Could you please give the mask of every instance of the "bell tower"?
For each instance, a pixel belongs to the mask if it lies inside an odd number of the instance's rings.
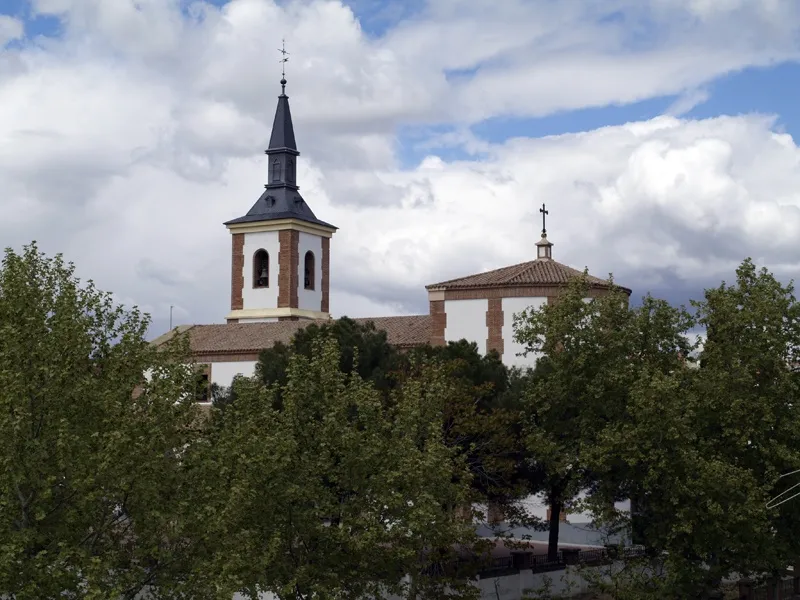
[[[281,93],[279,97],[268,149],[268,175],[266,189],[246,215],[224,223],[232,235],[231,309],[225,320],[229,323],[264,322],[306,319],[329,319],[330,253],[330,239],[338,228],[317,218],[300,194],[296,180],[297,150],[288,98],[285,92],[286,78],[281,79]]]

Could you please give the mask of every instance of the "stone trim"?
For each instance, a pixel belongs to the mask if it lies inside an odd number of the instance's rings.
[[[502,298],[490,298],[488,301],[488,307],[486,313],[486,323],[488,332],[488,336],[486,344],[487,353],[493,350],[497,351],[502,358],[504,350],[503,330],[504,320],[504,314],[502,306]]]
[[[328,313],[329,311],[330,283],[330,238],[324,236],[321,240],[322,249],[321,264],[321,312]]]
[[[282,308],[268,308],[239,310],[230,312],[225,318],[228,319],[237,319],[243,323],[248,322],[253,319],[277,319],[281,317],[297,317],[303,319],[328,320],[331,316],[327,313],[305,309],[284,307]]]
[[[206,364],[217,362],[235,362],[258,361],[260,351],[254,352],[241,352],[219,353],[193,353],[193,358],[197,363]]]
[[[327,226],[292,218],[263,221],[229,224],[225,225],[231,232],[252,233],[275,231],[280,231],[290,229],[324,237],[331,237],[337,228],[333,226]]]
[[[278,294],[278,308],[298,308],[298,294],[299,232],[295,230],[280,230],[279,235],[279,254],[278,258],[279,266],[278,283],[279,287]]]
[[[485,288],[462,290],[444,290],[444,300],[466,300],[523,297],[554,297],[558,296],[565,286],[522,286],[518,287],[509,287]],[[589,297],[598,297],[606,294],[609,290],[597,288],[590,288],[589,293]]]
[[[445,311],[445,300],[431,301],[430,306],[429,313],[431,317],[431,334],[430,342],[432,346],[442,346],[446,345],[445,336],[445,332],[447,321],[447,315]]]
[[[234,233],[232,236],[232,248],[231,263],[232,267],[231,280],[231,311],[243,309],[244,268],[244,233]]]

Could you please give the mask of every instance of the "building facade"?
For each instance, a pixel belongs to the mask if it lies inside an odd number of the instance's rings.
[[[296,331],[310,323],[330,320],[331,242],[337,227],[318,218],[301,194],[296,175],[299,157],[285,80],[281,79],[281,87],[267,151],[267,182],[262,193],[247,213],[224,224],[231,233],[231,285],[230,308],[223,324],[181,326],[155,340],[156,345],[167,341],[176,332],[187,332],[195,360],[206,366],[209,382],[228,387],[237,374],[252,375],[260,352],[278,342],[288,343]],[[514,341],[513,316],[530,307],[539,307],[554,300],[571,279],[582,273],[553,259],[553,243],[548,240],[544,222],[541,237],[535,246],[535,259],[518,264],[428,285],[429,314],[425,315],[380,317],[356,321],[373,321],[378,328],[386,331],[389,342],[402,348],[427,344],[440,345],[463,339],[476,343],[481,352],[497,351],[507,366],[533,367],[538,357],[522,355],[524,349]],[[590,298],[605,293],[612,287],[607,280],[589,276]]]

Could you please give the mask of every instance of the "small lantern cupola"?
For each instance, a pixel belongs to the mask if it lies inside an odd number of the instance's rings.
[[[547,239],[546,224],[546,217],[549,213],[544,203],[543,204],[539,211],[542,215],[542,226],[541,239],[536,243],[537,251],[537,260],[552,260],[552,248],[553,244]]]
[[[546,233],[542,233],[541,239],[536,243],[537,249],[537,260],[548,260],[552,259],[552,248],[553,244],[547,239]]]

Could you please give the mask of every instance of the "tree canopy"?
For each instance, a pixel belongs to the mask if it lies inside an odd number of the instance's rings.
[[[392,390],[401,388],[409,378],[418,375],[418,365],[439,364],[457,393],[451,394],[444,409],[442,425],[446,442],[459,451],[466,461],[472,474],[472,501],[504,505],[509,516],[518,515],[512,508],[513,501],[523,494],[518,473],[520,469],[519,456],[518,406],[509,404],[509,372],[495,351],[482,356],[475,343],[462,340],[435,347],[427,344],[404,352],[390,345],[385,332],[376,328],[373,322],[359,322],[344,317],[322,325],[312,324],[298,331],[289,345],[280,344],[261,352],[255,374],[265,385],[280,384],[275,399],[279,406],[288,374],[288,364],[292,355],[310,357],[315,343],[321,339],[334,338],[341,349],[339,368],[345,374],[356,373],[363,379],[372,383],[386,402],[393,402]]]
[[[703,300],[693,302],[694,314],[647,296],[639,307],[629,308],[612,294],[585,303],[586,285],[576,280],[554,305],[520,315],[517,336],[541,356],[526,393],[530,408],[527,447],[546,475],[544,488],[551,500],[569,502],[578,490],[589,492],[584,504],[603,522],[631,525],[636,540],[647,545],[647,556],[598,584],[615,598],[699,598],[718,588],[721,579],[732,574],[779,572],[797,558],[798,513],[791,503],[767,509],[767,501],[782,491],[781,474],[800,468],[800,426],[798,422],[797,353],[800,343],[797,302],[791,285],[783,285],[765,270],[758,271],[749,259],[739,267],[735,283],[706,290]],[[688,333],[698,325],[706,331],[705,343],[698,349]],[[613,509],[614,501],[631,498],[632,516]]]
[[[798,557],[798,510],[790,503],[767,509],[768,500],[781,492],[780,474],[800,468],[800,431],[796,361],[800,340],[798,325],[799,306],[790,285],[782,285],[773,275],[747,260],[737,270],[735,283],[706,290],[703,300],[694,302],[697,322],[706,329],[706,338],[698,355],[697,368],[676,368],[669,372],[648,370],[634,382],[624,418],[607,427],[595,454],[599,463],[608,463],[611,456],[625,465],[623,480],[626,490],[637,500],[636,529],[651,550],[650,556],[664,563],[667,576],[652,591],[652,597],[671,598],[699,597],[717,587],[722,578],[731,574],[779,572]]]
[[[564,507],[588,507],[599,522],[629,528],[648,553],[595,579],[596,586],[618,600],[702,598],[732,574],[778,573],[800,556],[800,514],[795,503],[767,504],[793,484],[780,475],[800,469],[799,385],[800,309],[792,288],[748,260],[737,269],[735,282],[706,290],[691,311],[648,296],[634,307],[617,287],[592,298],[586,277],[577,278],[550,304],[523,312],[515,319],[515,337],[538,361],[529,373],[506,369],[497,353],[481,355],[476,344],[465,341],[401,352],[373,325],[345,319],[301,329],[291,343],[263,351],[255,377],[239,377],[227,395],[213,389],[215,407],[201,420],[194,401],[206,392],[181,334],[160,348],[145,341],[149,317],[118,305],[90,281],[82,284],[61,257],[46,258],[33,243],[20,254],[6,249],[0,275],[0,593],[15,598],[133,598],[147,590],[159,598],[229,598],[237,591],[252,597],[267,591],[282,599],[374,597],[385,592],[409,598],[474,597],[478,590],[452,565],[461,551],[482,550],[467,508],[477,501],[508,503],[528,492],[543,492],[552,506],[550,552],[557,550],[559,510]],[[631,499],[631,513],[614,508],[623,499]],[[698,327],[706,333],[702,344],[690,341]]]
[[[172,512],[182,477],[175,451],[192,440],[194,376],[181,362],[181,347],[159,352],[145,340],[149,320],[138,312],[114,305],[111,295],[99,292],[90,281],[84,287],[61,257],[46,258],[33,243],[20,254],[6,249],[0,275],[0,504],[0,591],[17,599],[78,597],[133,598],[144,586],[168,579],[185,556],[179,523]]]
[[[410,597],[436,595],[447,587],[452,597],[471,597],[477,591],[464,580],[429,576],[430,567],[455,559],[458,547],[471,547],[476,539],[472,522],[455,516],[469,501],[470,472],[456,452],[445,443],[441,425],[444,408],[457,391],[438,364],[424,364],[392,394],[395,401],[387,404],[373,384],[359,377],[357,361],[349,376],[341,369],[342,354],[331,336],[312,341],[310,358],[294,352],[289,359],[285,383],[268,386],[256,378],[236,381],[236,401],[225,409],[225,426],[216,428],[205,444],[189,449],[185,458],[206,490],[198,500],[204,504],[203,519],[196,525],[210,551],[193,574],[196,588],[220,586],[227,591],[240,590],[254,598],[264,590],[284,599],[327,597],[375,597],[382,591]],[[282,399],[279,408],[274,401],[279,391]]]

